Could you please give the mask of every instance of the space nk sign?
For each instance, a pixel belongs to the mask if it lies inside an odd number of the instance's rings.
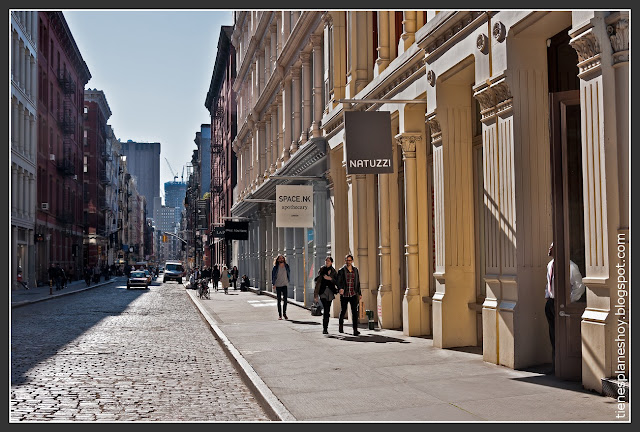
[[[313,227],[313,186],[305,185],[276,185],[276,227],[295,227],[300,228]]]
[[[390,113],[386,111],[344,111],[344,118],[346,159],[346,174],[381,174],[394,172],[392,161],[393,154]]]

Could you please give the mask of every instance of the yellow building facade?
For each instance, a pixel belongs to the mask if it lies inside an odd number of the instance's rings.
[[[628,320],[628,288],[620,276],[629,277],[629,11],[515,11],[324,11],[237,12],[233,39],[238,51],[238,137],[233,147],[239,156],[237,200],[231,213],[252,219],[258,251],[241,250],[242,264],[255,267],[266,287],[271,259],[280,252],[296,257],[305,238],[291,229],[274,227],[272,206],[255,198],[271,198],[278,173],[305,173],[306,166],[322,167],[322,180],[313,184],[321,203],[316,209],[315,247],[319,261],[329,252],[341,267],[344,254],[351,253],[360,272],[364,309],[373,310],[379,327],[398,329],[411,336],[431,335],[435,347],[480,346],[485,361],[517,369],[552,362],[544,294],[551,241],[556,254],[556,376],[580,380],[586,388],[602,391],[602,380],[628,371],[628,354],[620,351],[619,319]],[[388,174],[346,175],[344,111],[389,111],[394,171]],[[579,301],[570,302],[569,259],[578,264],[587,292]],[[331,313],[337,317],[340,308],[337,300]],[[308,274],[298,282],[306,288]]]

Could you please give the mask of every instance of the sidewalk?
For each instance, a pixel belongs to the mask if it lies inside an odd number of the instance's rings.
[[[126,280],[124,277],[113,277],[106,281],[102,278],[100,283],[92,283],[88,287],[84,280],[75,281],[68,283],[68,286],[60,290],[56,290],[54,286],[50,288],[49,286],[30,287],[28,290],[23,288],[11,288],[11,307],[13,308],[22,306],[33,303],[63,296],[108,284],[120,279]]]
[[[404,336],[400,330],[368,330],[367,325],[360,325],[361,336],[353,337],[350,322],[345,322],[345,334],[338,333],[338,319],[330,318],[329,335],[322,335],[322,317],[311,315],[309,311],[290,299],[287,310],[288,320],[278,320],[275,294],[264,292],[259,296],[256,291],[211,291],[211,300],[199,300],[194,289],[187,292],[248,382],[274,416],[284,421],[315,421],[319,422],[450,421],[476,422],[489,421],[629,421],[629,406],[623,418],[616,419],[617,403],[615,399],[584,390],[580,383],[563,381],[539,371],[521,371],[483,362],[480,348],[456,349],[434,348],[431,338]]]

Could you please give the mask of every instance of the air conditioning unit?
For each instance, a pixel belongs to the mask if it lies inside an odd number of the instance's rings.
[[[56,159],[55,154],[50,154],[49,157],[50,157],[50,161],[55,161]]]
[[[49,204],[48,202],[44,202],[42,203],[41,204],[41,209],[44,210],[49,210]]]

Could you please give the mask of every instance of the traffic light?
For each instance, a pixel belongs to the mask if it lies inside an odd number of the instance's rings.
[[[184,251],[186,250],[186,246],[184,242],[181,242],[181,247],[183,252]]]

